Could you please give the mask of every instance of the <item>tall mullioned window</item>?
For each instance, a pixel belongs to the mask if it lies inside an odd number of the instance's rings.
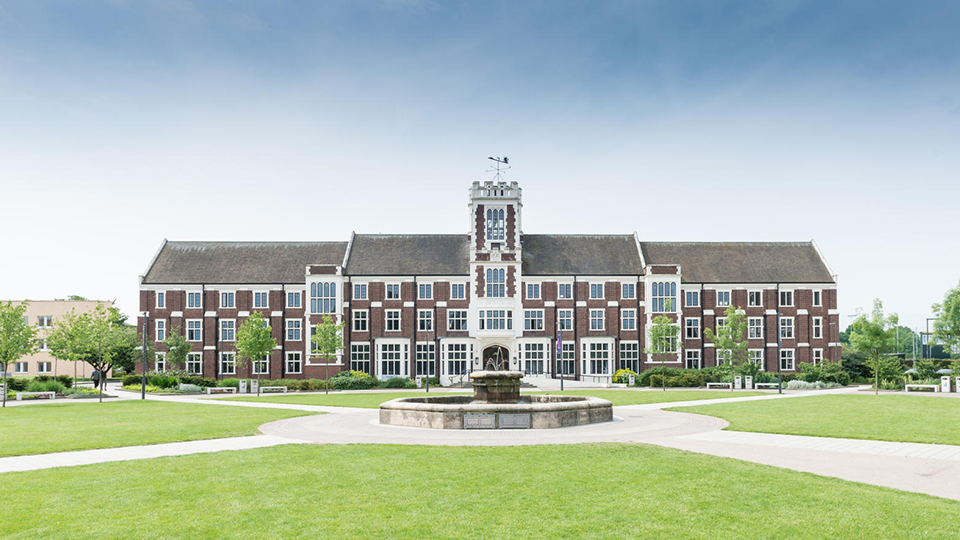
[[[676,284],[672,282],[654,282],[650,284],[650,290],[652,306],[652,312],[657,313],[674,312],[676,305]]]
[[[486,222],[487,226],[487,240],[503,240],[505,236],[505,228],[504,209],[488,209]]]
[[[505,269],[487,269],[486,278],[486,287],[487,297],[505,297]]]
[[[335,313],[336,307],[336,283],[311,283],[311,313]]]

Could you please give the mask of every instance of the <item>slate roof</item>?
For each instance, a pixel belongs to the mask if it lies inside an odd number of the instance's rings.
[[[306,266],[310,264],[342,264],[347,242],[165,242],[144,277],[143,283],[182,284],[284,284],[304,282]]]
[[[711,243],[681,242],[641,242],[641,247],[646,264],[680,264],[683,282],[702,283],[830,283],[834,281],[827,266],[812,242],[733,242]]]
[[[467,235],[367,235],[355,234],[345,274],[350,275],[383,276],[406,275],[469,275],[468,265],[469,251]]]
[[[523,235],[521,239],[523,264],[522,271],[523,275],[537,276],[578,275],[638,275],[644,272],[634,236],[630,235]]]

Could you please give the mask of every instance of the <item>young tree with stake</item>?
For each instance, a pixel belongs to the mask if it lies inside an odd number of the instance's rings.
[[[342,337],[342,331],[345,323],[335,324],[333,318],[329,315],[323,315],[323,322],[315,326],[315,331],[311,338],[313,346],[313,354],[325,359],[325,393],[329,393],[329,385],[328,368],[330,360],[336,358],[339,351],[343,348]]]
[[[881,359],[895,344],[895,330],[898,323],[898,317],[895,313],[884,317],[882,302],[878,299],[874,299],[874,306],[871,316],[861,313],[851,326],[850,337],[851,346],[856,351],[866,353],[874,361],[875,395],[878,395],[881,376],[881,371],[885,371],[885,381],[889,375],[887,369],[881,369]]]
[[[735,368],[746,363],[748,359],[747,320],[745,313],[742,309],[731,305],[724,312],[726,317],[725,324],[715,332],[708,328],[704,330],[704,336],[715,344],[715,348],[719,361],[721,352],[729,355],[727,359],[731,367],[731,377],[733,377]],[[733,378],[729,388],[734,389]]]
[[[253,312],[247,320],[241,325],[236,334],[237,363],[244,364],[263,361],[265,357],[273,351],[277,344],[272,335],[271,327],[267,323],[260,312]],[[259,382],[263,369],[257,369],[257,393],[260,393]]]
[[[180,377],[186,365],[187,356],[191,352],[192,348],[191,344],[182,333],[182,327],[178,326],[171,329],[163,343],[168,349],[165,358],[167,365],[173,368],[173,371],[177,379],[177,388],[179,391],[180,385]]]
[[[0,304],[0,367],[3,371],[3,389],[2,406],[5,407],[7,391],[7,369],[10,363],[18,361],[22,357],[33,353],[37,351],[36,328],[30,326],[24,315],[29,304],[25,301],[14,307],[9,301],[5,304]]]
[[[665,315],[661,315],[654,318],[650,330],[650,337],[645,353],[653,355],[654,359],[659,359],[662,368],[661,375],[662,388],[665,392],[665,365],[666,357],[671,356],[676,354],[676,347],[678,340],[679,328],[671,318]]]

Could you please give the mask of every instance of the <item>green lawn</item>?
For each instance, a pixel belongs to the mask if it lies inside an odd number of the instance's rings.
[[[428,395],[423,390],[406,392],[378,392],[343,394],[339,393],[327,394],[282,394],[266,396],[246,396],[226,398],[221,399],[241,401],[258,401],[304,405],[312,405],[340,407],[377,408],[383,402],[402,397],[422,397]],[[697,390],[681,391],[593,390],[567,390],[562,392],[554,391],[536,393],[591,396],[609,400],[616,406],[627,405],[697,400],[766,395],[760,392],[745,392],[701,391]],[[431,396],[451,395],[451,392],[430,392]]]
[[[259,434],[258,426],[271,421],[316,413],[297,411],[195,404],[170,403],[138,400],[97,403],[66,403],[34,404],[0,409],[0,457],[162,443]]]
[[[589,445],[502,447],[428,447],[349,445],[300,445],[4,474],[0,502],[0,521],[5,539],[64,538],[79,539],[246,538],[604,538],[737,539],[762,538],[838,539],[881,538],[886,539],[956,539],[960,506],[958,502],[732,460],[640,445]]]
[[[672,409],[677,411],[708,415],[723,418],[730,422],[729,430],[756,432],[893,441],[960,445],[960,399],[919,395],[819,395],[809,397],[697,406]]]

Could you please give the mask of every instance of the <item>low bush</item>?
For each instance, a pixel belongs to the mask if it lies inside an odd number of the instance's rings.
[[[31,379],[19,377],[7,378],[7,391],[24,391],[27,385]]]
[[[129,386],[140,385],[142,381],[142,375],[129,374],[122,377],[121,379],[121,383],[123,387]]]
[[[614,374],[612,382],[615,383],[629,384],[629,378],[631,374],[636,377],[637,373],[629,369],[620,369]],[[635,382],[636,385],[636,378]]]
[[[411,380],[406,378],[396,377],[388,380],[384,382],[382,386],[385,388],[416,388],[416,383]]]
[[[173,388],[177,384],[177,380],[175,377],[162,375],[148,375],[148,384],[160,388]]]
[[[80,386],[73,388],[67,388],[64,393],[64,395],[96,395],[100,394],[98,389]]]
[[[379,383],[376,379],[365,372],[359,371],[344,371],[336,375],[329,380],[330,387],[339,390],[360,390],[378,387]]]
[[[831,382],[829,383],[821,381],[809,382],[802,380],[793,380],[786,384],[786,388],[791,390],[804,389],[817,389],[834,388],[840,386],[839,384]]]
[[[197,393],[203,392],[203,388],[197,385],[185,383],[181,383],[179,387],[180,392]]]
[[[239,378],[227,378],[220,380],[218,386],[223,387],[231,387],[239,389]]]
[[[56,392],[59,394],[63,394],[66,389],[66,387],[58,381],[49,379],[47,380],[43,381],[35,380],[28,382],[25,389],[26,392]]]
[[[202,388],[213,387],[217,386],[217,380],[210,378],[205,378],[198,376],[189,375],[185,375],[180,377],[180,382],[183,383],[199,386]]]

